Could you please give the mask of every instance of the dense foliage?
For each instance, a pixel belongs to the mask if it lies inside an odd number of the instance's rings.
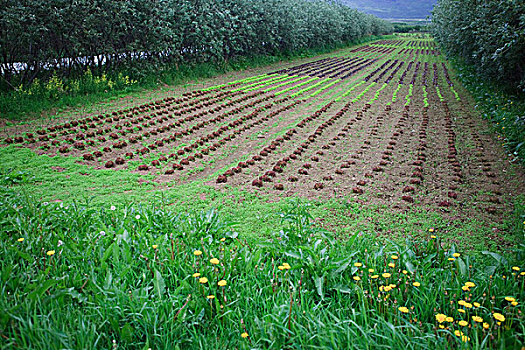
[[[155,70],[161,65],[212,61],[223,62],[235,57],[293,52],[304,49],[318,47],[331,47],[355,40],[365,35],[385,33],[391,30],[391,26],[377,18],[331,1],[279,0],[156,0],[111,0],[97,1],[79,0],[75,1],[55,0],[6,0],[0,8],[0,60],[2,79],[0,90],[8,90],[21,84],[27,84],[42,75],[49,75],[55,70],[64,75],[90,70],[94,72],[118,70],[123,67],[136,69],[136,73]],[[27,65],[21,74],[17,73],[17,65],[21,61]]]
[[[525,90],[525,62],[522,57],[525,50],[525,2],[517,0],[440,0],[433,11],[433,29],[435,38],[448,53],[465,59],[468,63],[476,65],[479,73],[494,78],[501,83]]]

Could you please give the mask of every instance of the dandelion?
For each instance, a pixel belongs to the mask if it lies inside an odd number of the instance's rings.
[[[476,307],[480,307],[482,305],[480,303],[476,302],[475,302],[472,304]]]
[[[432,233],[433,231],[434,233],[434,228],[432,227],[433,228],[429,228],[428,231]]]
[[[468,325],[468,322],[463,320],[462,320],[457,323],[461,326],[463,326],[463,327]]]
[[[111,211],[115,211],[116,209],[116,208],[113,204],[110,208]]]
[[[462,335],[461,340],[462,338],[463,343],[464,342],[470,341],[470,337],[466,336],[467,335]]]
[[[19,242],[23,242],[24,240],[24,238],[22,237],[17,240]]]
[[[53,256],[55,254],[55,250],[50,250],[45,253],[49,256]]]
[[[362,265],[362,263],[358,262],[354,263],[354,266],[357,267],[361,267]]]
[[[392,254],[391,259],[396,260],[398,259],[398,256],[397,255],[393,255]]]
[[[369,269],[368,270],[369,273],[373,273],[375,270],[371,268]]]
[[[371,279],[375,279],[379,278],[379,275],[373,275],[372,274]]]
[[[220,239],[221,242],[223,242],[227,239],[223,237],[223,238]]]
[[[514,302],[515,300],[515,298],[513,297],[505,297],[505,300],[509,302]]]
[[[353,280],[358,281],[360,281],[362,279],[358,276],[353,276]]]
[[[407,307],[399,307],[398,310],[403,313],[409,313],[409,311]]]
[[[502,314],[498,313],[494,313],[493,316],[497,321],[503,322],[505,321],[505,317]]]
[[[484,322],[483,321],[483,318],[479,316],[472,316],[472,318],[475,322],[480,323]]]
[[[216,258],[212,258],[211,260],[210,258],[210,263],[215,265],[219,264],[219,260]]]
[[[464,314],[466,311],[463,309],[458,309],[457,311]]]
[[[385,292],[389,292],[392,288],[393,287],[388,286],[384,286],[384,290]]]
[[[284,262],[282,266],[285,267],[283,268],[287,270],[291,269],[291,267],[288,263]]]
[[[454,252],[453,257],[457,258],[460,257],[460,253],[455,253]]]
[[[443,314],[436,314],[435,316],[436,320],[440,323],[442,323],[446,320],[447,316]]]
[[[525,276],[525,271],[524,271],[520,273],[521,276]]]
[[[213,295],[208,295],[207,298],[208,299],[210,300],[215,298],[215,296]]]
[[[518,302],[516,301],[514,301],[512,302],[511,303],[512,306],[517,306],[518,304]]]
[[[197,272],[193,274],[192,277],[196,278],[201,276],[201,274]]]
[[[277,267],[279,268],[278,269],[282,271],[283,269],[284,271],[285,267],[281,265]]]
[[[153,250],[154,249],[157,249],[159,247],[157,246],[159,245],[156,244],[152,245]]]
[[[387,265],[391,268],[394,268],[395,266],[395,264],[394,263],[390,263]]]
[[[242,339],[243,338],[247,338],[249,336],[247,332],[245,332],[241,334]]]
[[[421,285],[419,282],[415,282],[414,281],[413,286],[418,287]]]
[[[201,277],[200,279],[199,277],[199,282],[202,284],[206,284],[208,281],[209,280],[205,277]]]
[[[193,254],[196,256],[200,256],[202,253],[203,252],[199,250],[195,250]]]
[[[382,276],[383,278],[387,278],[391,277],[391,274],[389,273],[383,273]]]
[[[470,289],[468,286],[467,286],[462,286],[462,290],[466,292],[471,290]]]
[[[520,267],[516,266],[514,266],[513,265],[512,270],[516,271],[520,271]],[[525,222],[524,223],[525,225]]]
[[[477,286],[472,282],[469,281],[465,283],[465,286],[469,287],[469,288]]]
[[[453,317],[446,317],[445,321],[449,323],[453,323],[454,321]]]
[[[451,262],[455,261],[455,258],[451,257],[447,259],[449,260],[447,261],[451,261]]]
[[[429,236],[433,239],[434,239],[438,238],[434,235]]]
[[[218,282],[218,286],[219,286],[223,287],[227,285],[227,282],[225,280],[221,280]]]
[[[455,329],[454,334],[459,337],[463,335],[463,332],[459,331],[460,330],[456,330]]]
[[[485,322],[484,324],[483,322],[483,329],[489,329],[490,327],[490,325],[489,324]]]
[[[465,303],[464,307],[465,305],[465,307],[470,309],[471,308],[474,306],[470,303]]]
[[[466,303],[467,302],[463,300],[459,300],[458,303],[459,305],[464,306]]]
[[[408,272],[407,270],[402,270],[402,273],[406,275]]]

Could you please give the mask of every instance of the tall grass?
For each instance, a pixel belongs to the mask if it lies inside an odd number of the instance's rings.
[[[487,252],[477,259],[441,243],[440,232],[429,230],[427,238],[401,242],[383,242],[370,235],[355,234],[344,241],[314,226],[307,206],[298,201],[290,202],[271,238],[247,241],[237,235],[234,224],[226,221],[214,210],[198,213],[172,213],[161,202],[145,206],[131,205],[123,207],[93,206],[88,203],[64,205],[36,201],[28,195],[1,187],[0,289],[0,334],[3,347],[42,348],[272,348],[438,349],[455,348],[518,348],[525,340],[523,315],[525,255],[524,246],[508,256]]]

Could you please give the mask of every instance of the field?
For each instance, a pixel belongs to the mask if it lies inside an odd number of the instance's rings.
[[[168,88],[21,124],[7,124],[0,135],[3,185],[2,302],[1,334],[4,346],[46,348],[45,338],[56,348],[110,347],[163,348],[175,343],[183,347],[280,348],[347,347],[354,338],[356,349],[381,346],[420,348],[432,347],[517,348],[524,341],[523,298],[524,171],[507,160],[501,143],[477,113],[470,97],[458,83],[447,61],[430,38],[403,37],[373,42],[312,59],[305,59],[252,72],[244,71],[182,87]],[[76,320],[70,328],[61,328],[72,319]]]

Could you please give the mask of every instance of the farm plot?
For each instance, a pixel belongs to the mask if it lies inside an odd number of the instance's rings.
[[[422,204],[429,208],[446,211],[452,208],[486,214],[501,214],[510,195],[520,193],[524,190],[504,175],[500,152],[492,139],[479,131],[481,121],[471,113],[472,106],[451,78],[447,64],[432,40],[397,39],[380,41],[342,52],[338,55],[267,73],[198,90],[105,114],[90,115],[32,130],[5,135],[2,142],[32,148],[42,154],[79,157],[79,161],[95,167],[154,174],[158,182],[176,184],[197,181],[220,188],[232,186],[280,197],[298,195],[313,198],[354,196],[359,200],[402,208]]]

